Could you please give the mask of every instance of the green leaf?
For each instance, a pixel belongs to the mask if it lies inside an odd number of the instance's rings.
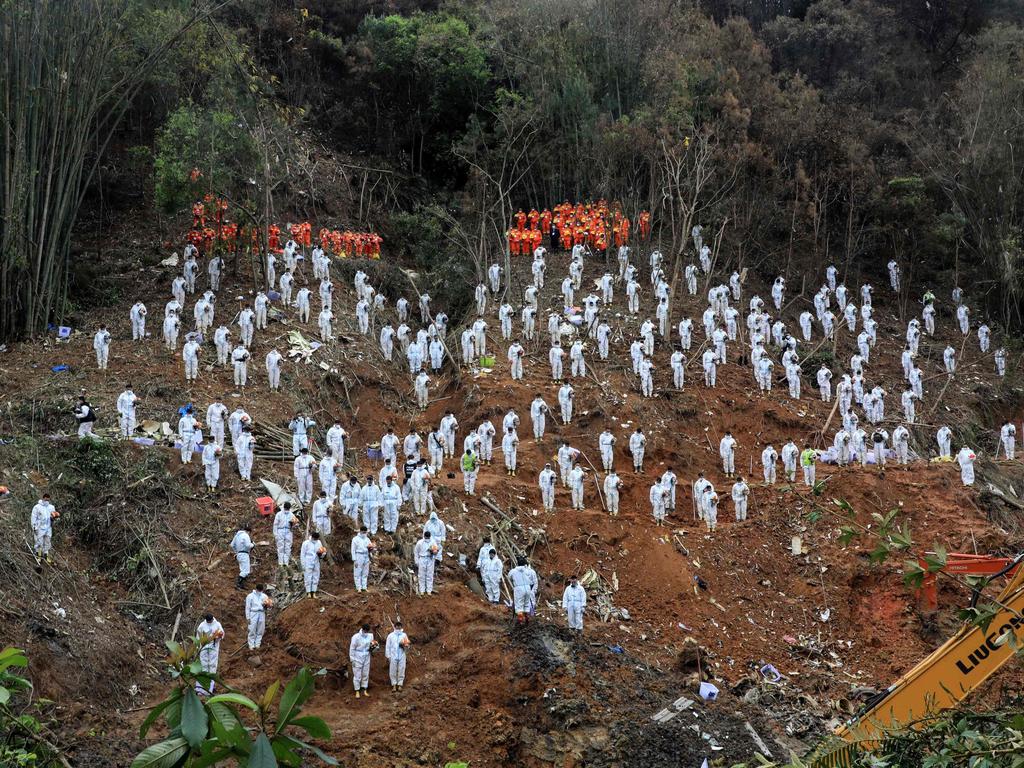
[[[190,688],[185,691],[183,699],[182,716],[182,734],[192,748],[197,749],[206,738],[208,733],[208,715],[205,708],[194,690]]]
[[[335,766],[339,765],[338,761],[334,758],[328,755],[318,748],[313,745],[297,739],[295,741],[299,744],[302,749],[310,752],[323,762],[331,766]]]
[[[207,700],[207,704],[224,703],[234,704],[245,707],[253,711],[259,711],[259,706],[253,700],[241,694],[235,693],[225,693],[212,696]]]
[[[1001,609],[993,604],[985,604],[975,607],[962,609],[958,614],[959,618],[964,621],[972,624],[987,632],[989,626]]]
[[[844,499],[833,499],[833,504],[843,511],[851,515],[854,515],[854,510],[850,504]]]
[[[292,768],[301,768],[303,762],[301,756],[297,753],[302,744],[297,740],[285,735],[276,735],[272,742],[272,747],[276,758],[281,765],[288,766]]]
[[[859,535],[859,531],[855,528],[850,526],[842,526],[840,529],[840,535],[838,541],[841,546],[847,546],[853,539]]]
[[[131,768],[171,768],[189,752],[188,742],[182,737],[174,737],[150,746],[136,757],[131,764]]]
[[[181,696],[179,696],[166,711],[165,718],[167,725],[170,729],[180,731],[181,716],[182,710]]]
[[[280,686],[280,681],[276,680],[268,687],[260,701],[260,709],[266,712],[268,712]]]
[[[918,589],[922,586],[926,572],[917,561],[912,561],[908,560],[903,563],[903,580],[906,587],[913,589]]]
[[[28,661],[24,651],[10,646],[0,651],[0,672],[4,671],[10,667],[15,666],[24,668],[28,666]]]
[[[304,716],[292,720],[289,725],[304,729],[314,739],[326,740],[331,738],[331,733],[329,728],[323,719],[315,716]]]
[[[869,560],[873,563],[879,564],[887,560],[890,554],[889,546],[883,542],[879,542],[875,548],[869,554]]]
[[[144,738],[150,728],[164,711],[173,704],[179,701],[181,697],[181,688],[176,688],[169,697],[152,709],[147,716],[140,727],[140,738]]]
[[[250,745],[250,741],[243,725],[234,711],[225,703],[207,703],[207,709],[211,715],[210,722],[211,727],[217,739],[224,744],[239,748],[247,752]]]
[[[210,753],[194,759],[189,763],[189,768],[209,768],[224,762],[236,752],[229,748],[215,748]]]
[[[281,699],[276,727],[276,732],[280,733],[300,711],[302,705],[312,694],[314,687],[312,676],[307,667],[302,667],[287,685]]]
[[[0,706],[5,705],[8,703],[11,697],[11,693],[9,689],[5,687],[0,686]]]
[[[255,739],[247,764],[247,768],[278,768],[278,762],[274,754],[272,746],[266,734],[262,732]]]

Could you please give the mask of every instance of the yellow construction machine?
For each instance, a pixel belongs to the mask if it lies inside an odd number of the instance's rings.
[[[986,631],[971,623],[965,624],[957,633],[886,690],[867,702],[858,715],[836,731],[833,737],[816,749],[807,760],[813,768],[847,768],[858,751],[871,749],[883,741],[886,732],[912,724],[916,727],[926,724],[929,718],[955,706],[1014,656],[1016,647],[1024,647],[1024,566],[1024,554],[1020,554],[992,578],[1012,574],[996,601],[999,609]],[[976,590],[971,601],[972,607],[976,604],[979,594]]]

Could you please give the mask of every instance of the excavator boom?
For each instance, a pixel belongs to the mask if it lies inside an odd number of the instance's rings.
[[[810,765],[816,768],[844,768],[850,765],[855,751],[875,747],[884,739],[886,731],[924,722],[930,717],[955,706],[1014,656],[1015,644],[1008,642],[1006,636],[1011,635],[1024,646],[1024,567],[1018,567],[999,597],[1000,610],[985,631],[972,624],[966,625],[944,644],[910,670],[855,719],[835,732],[837,739],[817,749],[810,759]],[[1014,562],[1021,563],[1023,555]]]

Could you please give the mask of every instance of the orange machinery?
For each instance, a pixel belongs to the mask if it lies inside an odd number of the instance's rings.
[[[940,572],[964,576],[987,577],[991,578],[1000,575],[1013,576],[1021,565],[1013,558],[955,553],[949,553],[947,557],[947,562]],[[928,563],[922,559],[919,564],[926,572],[922,585],[918,591],[918,595],[922,608],[929,611],[937,611],[938,605],[937,572],[928,572]]]

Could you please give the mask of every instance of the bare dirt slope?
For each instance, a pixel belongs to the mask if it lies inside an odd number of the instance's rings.
[[[629,366],[628,346],[640,319],[627,317],[620,285],[613,309],[616,338],[607,364],[588,347],[592,376],[574,380],[578,415],[569,426],[553,424],[540,445],[530,440],[529,403],[538,391],[554,407],[557,387],[550,379],[544,322],[568,259],[549,256],[549,278],[523,382],[511,382],[491,305],[490,338],[499,362],[489,376],[447,368],[436,380],[429,411],[416,412],[407,369],[383,362],[374,339],[356,333],[350,281],[335,300],[344,338],[313,355],[313,365],[289,364],[281,393],[267,392],[261,359],[296,323],[290,313],[256,338],[248,391],[237,394],[208,344],[198,386],[185,388],[181,361],[155,338],[172,271],[156,263],[167,254],[143,249],[122,256],[120,299],[92,315],[70,342],[28,341],[0,354],[6,404],[2,481],[14,492],[0,510],[12,540],[0,567],[6,596],[0,641],[28,647],[39,694],[58,700],[62,728],[75,748],[76,765],[120,764],[137,744],[131,729],[162,689],[160,645],[180,615],[179,637],[210,607],[228,629],[220,666],[228,684],[253,693],[303,664],[330,669],[310,708],[327,719],[336,736],[328,748],[349,766],[436,765],[459,758],[481,765],[697,765],[705,754],[740,760],[758,749],[745,724],[749,722],[777,757],[813,734],[859,689],[884,686],[937,644],[956,625],[951,607],[967,598],[946,590],[938,616],[923,616],[902,584],[897,565],[870,566],[865,555],[872,543],[839,546],[837,519],[808,520],[813,501],[802,486],[760,484],[759,452],[769,442],[831,443],[836,421],[821,435],[832,406],[818,401],[809,370],[801,401],[790,401],[783,386],[760,395],[747,366],[720,367],[717,389],[703,388],[695,353],[684,392],[671,390],[670,344],[658,341],[655,398],[642,399]],[[115,420],[114,400],[129,378],[142,398],[140,417],[172,421],[176,408],[189,400],[204,410],[215,394],[245,406],[259,425],[283,427],[294,410],[305,409],[325,428],[336,415],[350,433],[362,475],[377,468],[364,454],[390,424],[400,436],[411,425],[428,430],[450,408],[464,430],[514,408],[522,419],[519,476],[507,478],[499,460],[482,470],[478,488],[502,513],[462,493],[462,475],[438,477],[436,501],[450,534],[438,595],[422,600],[410,594],[410,549],[423,524],[405,507],[397,536],[382,536],[368,594],[356,596],[344,555],[351,529],[341,520],[332,543],[340,561],[324,567],[321,601],[293,600],[302,589],[282,582],[258,659],[244,650],[243,594],[234,590],[235,565],[225,548],[240,520],[255,519],[253,501],[262,489],[238,479],[230,451],[222,463],[222,487],[214,497],[204,492],[200,466],[183,467],[171,448],[116,445],[106,495],[82,491],[97,478],[72,437],[48,438],[73,432],[67,412],[79,390],[86,390],[108,428]],[[846,499],[862,521],[898,506],[922,545],[940,542],[953,551],[1013,552],[1023,546],[1018,511],[988,490],[1021,486],[1016,467],[990,462],[1001,420],[1022,416],[1017,368],[1000,383],[991,358],[955,332],[946,301],[937,339],[921,343],[926,392],[914,445],[923,455],[934,455],[934,426],[945,422],[983,456],[982,479],[974,489],[963,489],[955,466],[917,461],[909,468],[819,468],[830,497]],[[597,436],[606,425],[619,437],[616,466],[627,485],[617,519],[603,511],[593,480],[587,482],[587,510],[572,513],[567,490],[559,488],[554,514],[542,512],[535,476],[563,437],[598,463]],[[531,556],[543,583],[537,620],[526,628],[514,628],[506,611],[487,605],[458,556],[474,561],[483,535],[496,525]],[[44,488],[53,491],[59,507],[106,511],[112,531],[124,520],[141,525],[159,567],[138,546],[112,573],[101,535],[84,542],[81,520],[56,536],[57,564],[37,575],[26,547],[28,509]],[[383,637],[399,614],[413,639],[407,688],[398,696],[390,692],[383,658],[373,660],[371,699],[355,701],[345,678],[348,638],[366,620]],[[866,379],[884,382],[891,432],[902,388],[899,358],[906,319],[880,285],[875,303],[880,337]],[[631,617],[603,622],[591,612],[582,639],[569,634],[557,606],[567,576],[592,570],[601,576],[608,600]],[[734,524],[716,449],[726,428],[739,440],[737,467],[755,483],[750,521]],[[702,470],[722,495],[719,532],[709,538],[693,519],[689,484]],[[670,465],[680,477],[679,505],[667,528],[654,527],[647,496],[650,483]],[[715,680],[724,698],[694,707],[659,725],[650,716],[682,696],[694,699],[698,678]],[[256,519],[256,579],[275,580],[270,522]],[[115,329],[109,373],[95,370],[90,335],[100,320]],[[649,436],[645,472],[635,476],[623,447],[636,424]],[[149,305],[151,340],[132,345],[127,312],[139,297]],[[259,460],[253,474],[289,485],[290,450]],[[247,292],[248,281],[228,273],[216,321],[235,312],[229,297]],[[752,682],[751,669],[772,662],[786,678],[781,691]],[[954,381],[941,374],[941,353],[948,339],[965,351]],[[855,345],[842,325],[833,366],[837,380]],[[697,344],[704,283],[698,297],[682,296],[678,311],[695,319]],[[508,291],[518,309],[529,264],[517,263]],[[768,300],[768,288],[753,274],[744,288],[743,306],[755,291]],[[784,318],[793,329],[810,296],[791,302]],[[605,269],[591,259],[584,287]],[[791,539],[799,534],[806,553],[791,555]],[[402,285],[388,285],[387,294],[412,293]],[[275,450],[264,435],[263,456]]]

